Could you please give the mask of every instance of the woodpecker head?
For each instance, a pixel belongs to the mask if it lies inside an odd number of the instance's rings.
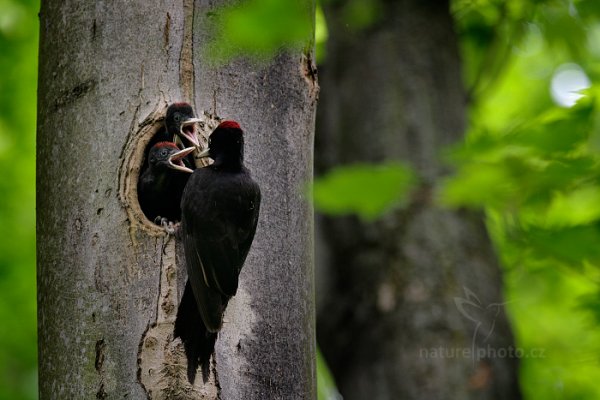
[[[218,163],[221,161],[226,162],[243,162],[243,151],[244,145],[243,132],[238,122],[227,120],[220,123],[214,131],[210,134],[208,147],[196,157],[210,157]]]
[[[202,121],[195,117],[193,109],[191,105],[187,103],[173,103],[168,107],[166,115],[166,128],[168,133],[174,137],[178,137],[184,145],[184,147],[191,145],[197,147],[199,146],[196,123]]]
[[[148,160],[150,168],[160,170],[172,169],[183,172],[193,173],[193,170],[185,166],[185,165],[182,159],[195,150],[195,148],[191,147],[181,150],[172,142],[158,142],[151,149],[148,156]]]

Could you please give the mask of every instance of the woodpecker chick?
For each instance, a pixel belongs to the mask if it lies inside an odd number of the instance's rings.
[[[195,150],[192,146],[181,151],[173,142],[158,142],[148,152],[148,167],[142,174],[138,182],[138,197],[141,208],[148,219],[154,220],[158,217],[165,218],[170,221],[181,220],[180,202],[184,188],[193,170],[187,167],[182,159]]]
[[[174,103],[169,106],[167,110],[165,123],[167,131],[173,141],[182,147],[193,146],[197,148],[199,147],[199,143],[197,135],[197,130],[196,123],[200,122],[201,120],[195,117],[194,110],[190,104],[181,102],[182,103]]]

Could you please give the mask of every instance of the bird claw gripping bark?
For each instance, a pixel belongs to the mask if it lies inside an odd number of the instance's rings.
[[[174,222],[170,221],[166,218],[160,217],[162,216],[157,216],[154,221],[155,224],[159,225],[170,235],[174,235],[176,230],[176,225]]]

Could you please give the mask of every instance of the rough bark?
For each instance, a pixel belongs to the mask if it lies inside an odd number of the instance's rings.
[[[299,189],[311,179],[316,83],[306,74],[309,59],[299,52],[284,53],[265,66],[235,60],[224,67],[209,67],[200,55],[209,38],[210,17],[219,1],[202,0],[105,2],[49,0],[42,5],[39,73],[37,181],[39,371],[40,399],[193,398],[251,399],[315,398],[312,209]],[[144,218],[137,203],[136,184],[145,146],[161,125],[166,104],[182,100],[190,101],[209,124],[214,122],[211,114],[239,121],[246,133],[246,162],[262,189],[263,199],[257,235],[240,278],[239,294],[230,302],[218,342],[210,382],[204,386],[199,378],[194,387],[187,384],[181,343],[172,340],[172,328],[185,269],[175,255],[175,239]]]
[[[409,163],[421,178],[421,186],[407,209],[395,212],[374,223],[362,222],[356,218],[321,218],[317,261],[326,278],[318,288],[318,340],[345,399],[518,399],[517,360],[497,352],[514,346],[511,332],[502,304],[502,283],[497,260],[480,213],[461,210],[447,210],[436,205],[432,189],[448,171],[440,156],[443,148],[462,139],[465,129],[466,102],[461,79],[457,43],[447,1],[418,0],[381,1],[379,19],[363,30],[350,29],[344,20],[346,1],[324,3],[329,32],[326,63],[321,70],[322,92],[317,120],[316,167],[319,173],[339,164],[401,160]],[[463,352],[477,350],[487,352],[483,357],[471,357]]]

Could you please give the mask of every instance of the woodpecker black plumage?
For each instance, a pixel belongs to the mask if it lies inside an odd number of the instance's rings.
[[[182,159],[190,153],[193,149],[180,150],[173,142],[160,142],[153,145],[148,154],[148,165],[145,171],[141,174],[138,184],[138,197],[141,208],[148,219],[153,220],[159,216],[168,220],[173,221],[181,219],[180,202],[184,188],[193,170],[186,167]]]
[[[183,194],[181,203],[182,221],[180,233],[184,249],[188,278],[185,292],[179,307],[175,329],[175,337],[180,337],[184,344],[188,361],[188,379],[193,383],[198,363],[202,366],[204,382],[208,378],[210,358],[213,352],[217,333],[222,328],[223,314],[230,298],[236,294],[239,276],[253,240],[257,226],[261,197],[260,189],[243,162],[243,131],[235,121],[224,121],[210,134],[208,150],[202,153],[212,158],[215,162],[208,167],[196,169],[190,178]]]

